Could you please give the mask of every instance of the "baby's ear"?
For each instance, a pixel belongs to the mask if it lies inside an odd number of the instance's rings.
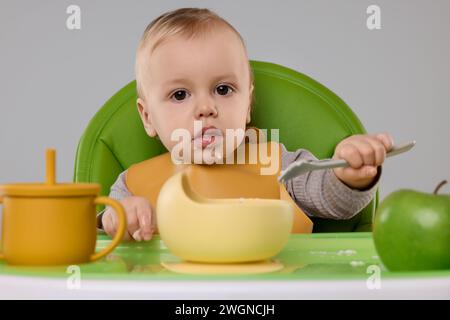
[[[248,125],[251,121],[251,114],[253,99],[253,92],[254,86],[255,85],[251,84],[249,92],[249,98],[250,98],[248,110],[246,121],[246,122]]]
[[[150,114],[145,107],[145,102],[143,99],[139,98],[137,100],[137,106],[139,114],[143,123],[144,128],[146,132],[150,137],[154,137],[158,135],[152,124]]]

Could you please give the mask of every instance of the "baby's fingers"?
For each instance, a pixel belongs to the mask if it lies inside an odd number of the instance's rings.
[[[358,149],[355,145],[349,143],[344,145],[343,145],[339,148],[337,154],[332,158],[337,159],[344,159],[348,162],[351,167],[356,169],[360,167],[364,164],[364,160]]]
[[[386,150],[384,144],[379,139],[371,137],[368,137],[366,141],[372,146],[372,151],[375,155],[375,163],[365,163],[368,165],[374,165],[378,166],[383,164],[386,156]]]
[[[374,137],[383,143],[384,146],[386,151],[390,151],[393,147],[394,145],[394,141],[392,137],[389,133],[378,133],[380,134],[375,134]]]
[[[108,235],[112,235],[115,233],[115,229],[114,222],[112,219],[111,214],[107,214],[106,210],[103,214],[102,219],[102,225],[104,230]]]
[[[112,237],[116,234],[118,227],[118,220],[116,214],[116,212],[112,209],[110,209],[104,213],[102,219],[102,223],[104,231],[110,236]],[[127,241],[131,239],[131,236],[126,232],[123,237],[122,240],[123,240]]]
[[[357,181],[362,180],[360,181],[367,180],[368,178],[372,178],[376,176],[377,172],[377,167],[369,165],[365,165],[357,169],[351,167],[343,168],[343,174],[348,180]]]
[[[141,232],[141,231],[142,230],[138,229],[132,234],[132,238],[137,241],[139,242],[142,241]]]
[[[151,239],[153,231],[152,220],[152,209],[150,203],[147,201],[143,201],[139,206],[138,208],[137,215],[139,221],[140,231],[140,240],[137,241],[139,241],[143,239],[147,241]]]

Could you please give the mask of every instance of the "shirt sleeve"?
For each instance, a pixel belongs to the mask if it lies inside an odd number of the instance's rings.
[[[125,182],[127,169],[121,173],[120,173],[118,177],[110,189],[109,197],[118,201],[119,201],[126,197],[131,196],[132,196],[131,192],[128,190]],[[105,211],[110,206],[106,206],[104,210],[100,211],[97,215],[97,231],[101,232],[103,231],[102,220],[102,216]]]
[[[376,193],[380,180],[382,168],[380,165],[373,183],[365,190],[352,189],[337,178],[332,169],[311,171],[305,174],[296,177],[288,181],[284,182],[286,189],[296,203],[308,216],[339,220],[345,220],[353,217],[370,203]],[[292,152],[287,150],[282,143],[282,167],[283,171],[290,163],[301,159],[314,160],[318,160],[312,153],[304,149],[299,149]]]

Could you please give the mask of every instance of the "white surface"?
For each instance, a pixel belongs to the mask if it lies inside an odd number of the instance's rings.
[[[331,281],[193,281],[112,281],[82,280],[80,289],[68,289],[66,279],[55,279],[9,276],[0,276],[0,299],[225,299],[336,299],[450,299],[450,277],[427,279],[388,279],[382,280],[380,289],[368,289],[365,280]]]

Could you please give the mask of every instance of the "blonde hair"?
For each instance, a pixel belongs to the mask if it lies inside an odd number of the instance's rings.
[[[139,72],[140,56],[140,52],[145,49],[151,54],[155,48],[170,37],[177,35],[181,35],[187,38],[191,38],[201,34],[205,34],[215,27],[220,26],[225,26],[231,29],[239,38],[247,55],[244,39],[232,25],[212,11],[208,9],[196,8],[181,8],[164,13],[152,21],[146,28],[140,40],[136,55],[135,73],[138,96],[143,99],[144,96]],[[253,73],[249,62],[250,84],[253,84]],[[253,103],[253,93],[250,100]]]

